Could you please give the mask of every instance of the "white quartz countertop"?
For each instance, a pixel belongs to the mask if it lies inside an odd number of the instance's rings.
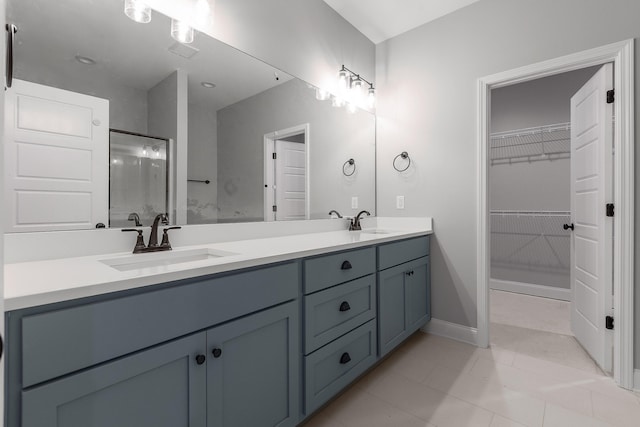
[[[206,250],[227,255],[213,258],[131,269],[127,271],[121,271],[107,264],[122,261],[143,259],[161,256],[167,252],[133,255],[129,252],[125,252],[68,258],[5,264],[5,307],[7,311],[132,289],[162,283],[267,264],[398,240],[432,233],[431,219],[420,224],[400,229],[379,228],[380,234],[363,231],[358,232],[340,231],[316,232],[312,233],[175,247],[171,253],[173,257],[180,252],[202,252]]]

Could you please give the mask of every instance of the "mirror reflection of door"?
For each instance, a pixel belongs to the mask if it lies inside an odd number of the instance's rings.
[[[265,196],[264,201],[265,221],[305,220],[309,218],[308,171],[308,125],[302,125],[273,133],[265,136],[265,156],[264,160],[265,176]]]
[[[142,225],[150,225],[157,214],[170,212],[168,192],[168,165],[167,152],[169,140],[165,139],[111,129],[110,134],[110,155],[109,222],[111,227],[136,227],[135,213]]]

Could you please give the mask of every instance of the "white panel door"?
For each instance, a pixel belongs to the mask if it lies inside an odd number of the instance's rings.
[[[613,218],[607,217],[605,206],[613,201],[612,175],[613,155],[612,121],[613,105],[606,102],[606,91],[613,88],[613,64],[605,64],[571,99],[571,208],[574,226],[571,248],[571,287],[572,291],[571,314],[571,327],[576,338],[601,368],[608,372],[612,372],[612,331],[605,329],[605,316],[612,314],[612,290]]]
[[[5,199],[6,206],[5,223],[5,232],[63,230],[94,228],[97,223],[108,224],[109,128],[109,104],[108,100],[14,79],[12,88],[7,89],[5,99]]]
[[[278,140],[275,140],[275,147],[276,156],[275,165],[275,202],[277,207],[276,220],[295,220],[306,219],[306,163],[305,144],[301,143]]]

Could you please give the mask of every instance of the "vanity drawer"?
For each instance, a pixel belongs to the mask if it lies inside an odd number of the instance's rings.
[[[420,236],[420,237],[408,239],[402,241],[389,243],[378,246],[378,269],[381,270],[418,258],[429,255],[430,236]]]
[[[305,414],[310,414],[374,364],[376,360],[376,324],[374,319],[313,353],[305,357]]]
[[[321,290],[375,272],[375,252],[373,247],[360,249],[308,259],[304,261],[304,293],[307,294]]]
[[[362,278],[304,297],[305,317],[305,355],[371,319],[376,316],[376,284],[374,275],[369,275]]]
[[[27,316],[22,319],[22,386],[26,387],[155,345],[295,298],[298,293],[299,264],[294,262],[236,274],[186,281],[181,285],[150,292]]]

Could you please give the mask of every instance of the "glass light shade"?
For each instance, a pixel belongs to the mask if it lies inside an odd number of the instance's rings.
[[[371,87],[368,89],[367,104],[367,105],[370,109],[375,108],[376,104],[375,88]]]
[[[338,74],[338,89],[343,92],[347,90],[349,83],[347,73],[345,70],[341,70]]]
[[[143,2],[139,0],[125,0],[124,5],[124,13],[131,19],[136,22],[141,23],[147,23],[151,21],[151,8]]]
[[[351,99],[352,103],[357,104],[355,105],[360,104],[363,97],[363,84],[362,80],[358,77],[357,76],[354,80],[352,77],[351,88]]]
[[[338,96],[334,96],[332,99],[332,106],[335,107],[341,107],[345,105],[345,100],[342,98]]]
[[[319,88],[316,88],[316,99],[322,101],[329,99],[330,94],[327,90]]]
[[[171,36],[177,41],[184,44],[188,44],[193,42],[194,38],[194,29],[185,23],[185,22],[174,19],[172,19],[171,24]]]

